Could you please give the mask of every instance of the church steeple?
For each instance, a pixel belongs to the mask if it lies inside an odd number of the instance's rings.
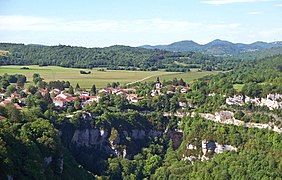
[[[156,84],[156,89],[160,89],[162,87],[161,83],[159,79],[159,77],[157,77]]]

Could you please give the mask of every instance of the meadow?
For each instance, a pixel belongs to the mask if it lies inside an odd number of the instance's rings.
[[[163,70],[155,71],[136,71],[114,70],[110,70],[100,71],[97,69],[87,70],[89,69],[67,68],[55,66],[46,66],[40,67],[36,65],[28,66],[16,66],[0,66],[0,75],[3,75],[4,73],[11,74],[23,74],[27,76],[29,82],[32,81],[32,75],[38,72],[45,81],[54,81],[59,80],[70,81],[74,87],[79,82],[80,87],[88,89],[94,84],[99,88],[106,87],[108,83],[118,82],[122,85],[133,82],[142,80],[145,81],[155,81],[157,76],[159,76],[161,80],[171,80],[174,78],[183,78],[185,82],[190,82],[195,79],[202,77],[206,75],[218,73],[219,72],[198,72],[194,71],[185,73],[173,72],[167,72]],[[81,69],[82,70],[87,72],[91,70],[91,74],[80,74]],[[27,67],[30,69],[20,69],[23,67]]]

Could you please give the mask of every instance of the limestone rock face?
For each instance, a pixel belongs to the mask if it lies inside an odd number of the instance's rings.
[[[245,102],[243,96],[239,95],[235,95],[232,97],[228,97],[226,100],[226,104],[231,105],[239,105],[241,106],[245,104],[243,103],[253,103],[259,106],[267,106],[270,110],[277,109],[281,109],[282,107],[282,94],[281,94],[275,93],[277,94],[269,94],[265,97],[267,98],[253,98],[246,96],[245,98]]]
[[[77,144],[75,145],[79,147],[83,146],[87,147],[95,145],[98,145],[106,141],[107,141],[108,133],[108,132],[104,130],[94,129],[88,129],[78,130],[79,129],[75,130],[74,134],[72,138],[72,143]]]
[[[228,150],[229,151],[237,151],[237,148],[231,145],[223,145],[216,143],[218,142],[213,141],[209,141],[203,140],[202,143],[202,149],[203,155],[204,155],[209,152],[216,153],[216,154],[223,153],[223,152]]]
[[[161,131],[154,130],[150,130],[148,134],[148,136],[153,137],[151,138],[160,137],[163,135],[163,132]]]
[[[186,147],[188,148],[186,149],[192,150],[196,150],[197,148],[195,145],[188,143]]]
[[[145,135],[145,131],[143,130],[138,129],[134,129],[130,132],[132,132],[131,137],[135,139],[144,139]]]

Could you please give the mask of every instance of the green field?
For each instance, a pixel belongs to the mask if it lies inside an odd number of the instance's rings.
[[[66,68],[55,66],[47,66],[41,67],[34,65],[30,66],[0,66],[0,75],[3,75],[4,73],[11,74],[22,74],[27,75],[28,81],[32,81],[32,75],[35,73],[39,73],[46,81],[50,81],[61,80],[70,81],[73,86],[79,83],[80,87],[85,88],[90,88],[94,84],[99,88],[106,87],[107,83],[118,82],[122,85],[132,82],[138,81],[143,79],[146,81],[155,81],[156,77],[159,76],[161,80],[171,80],[176,77],[177,78],[183,78],[185,81],[190,82],[195,79],[202,77],[209,74],[214,74],[218,72],[193,72],[183,73],[159,71],[134,71],[112,70],[106,70],[105,72],[99,71],[97,69],[89,70],[73,68]],[[80,74],[79,70],[91,71],[91,74]],[[23,67],[28,67],[28,70],[20,69]]]
[[[233,88],[240,92],[242,89],[244,85],[245,84],[233,84]]]
[[[161,80],[167,80],[165,81],[172,80],[175,78],[180,79],[181,77],[184,81],[189,83],[199,78],[203,77],[207,75],[216,74],[220,72],[218,71],[205,71],[201,72],[191,71],[192,72],[181,73],[169,74],[165,74],[161,76],[160,77]],[[147,81],[154,80],[154,78],[149,78],[151,79],[147,79],[149,80]]]

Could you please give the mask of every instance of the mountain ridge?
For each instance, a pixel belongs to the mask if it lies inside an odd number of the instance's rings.
[[[159,45],[151,46],[153,45],[148,45],[138,46],[140,47],[148,49],[159,49],[176,52],[188,52],[192,51],[194,52],[198,52],[215,55],[232,55],[230,56],[241,54],[239,53],[251,52],[260,50],[265,49],[280,47],[282,47],[282,41],[267,42],[259,41],[254,42],[249,44],[243,43],[234,43],[229,41],[217,39],[214,40],[205,44],[200,44],[195,42],[191,40],[185,40],[176,42],[166,45]]]

